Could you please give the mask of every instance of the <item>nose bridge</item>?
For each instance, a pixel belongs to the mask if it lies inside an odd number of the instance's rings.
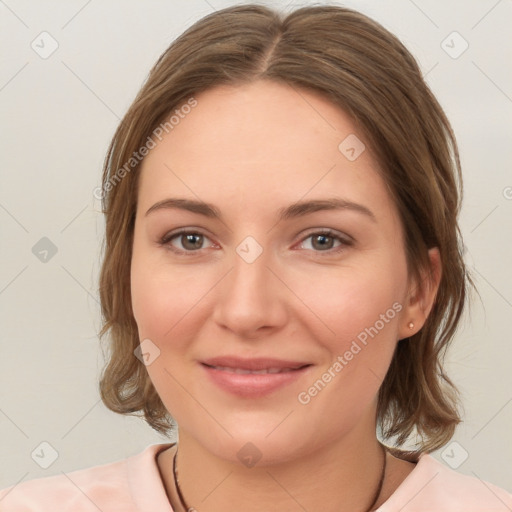
[[[269,281],[273,274],[266,268],[272,264],[272,255],[270,250],[265,248],[252,236],[246,236],[238,245],[235,249],[235,254],[233,257],[233,269],[231,277],[231,295],[239,300],[249,300],[254,302],[263,299],[265,294],[272,291],[273,287]],[[265,300],[269,300],[268,296]]]
[[[247,236],[236,246],[232,261],[232,269],[227,275],[216,304],[216,320],[235,331],[253,331],[265,326],[275,326],[283,321],[284,306],[282,293],[279,289],[280,284],[269,267],[273,266],[273,259],[271,251],[266,249],[253,236]]]

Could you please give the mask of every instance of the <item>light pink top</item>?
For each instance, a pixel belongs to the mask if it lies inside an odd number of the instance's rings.
[[[141,453],[116,462],[20,483],[0,491],[0,512],[6,512],[120,512],[172,512],[156,461],[157,454],[174,443],[150,445]],[[413,470],[389,499],[379,508],[379,512],[512,512],[512,494],[477,478],[465,476],[450,469],[428,454],[422,454]]]

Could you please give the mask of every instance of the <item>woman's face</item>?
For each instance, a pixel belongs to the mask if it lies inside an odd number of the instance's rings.
[[[196,96],[197,106],[183,110],[171,129],[142,162],[131,271],[132,303],[149,375],[165,406],[186,434],[212,453],[235,462],[245,450],[254,451],[266,461],[287,460],[359,430],[374,431],[376,395],[390,363],[397,340],[410,335],[409,287],[402,231],[397,211],[355,126],[344,112],[318,95],[285,85],[262,81],[239,87],[220,86]],[[191,207],[179,207],[174,199],[186,200]],[[345,206],[325,207],[335,201]],[[280,361],[255,361],[256,357]]]

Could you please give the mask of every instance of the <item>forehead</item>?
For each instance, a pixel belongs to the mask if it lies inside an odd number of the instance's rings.
[[[363,150],[356,159],[347,158],[346,149],[355,148],[348,156],[352,157],[363,149],[364,141],[351,119],[341,109],[318,94],[289,85],[265,81],[260,81],[240,86],[222,85],[195,95],[197,105],[182,116],[143,161],[139,200],[148,207],[168,194],[199,198],[220,205],[246,207],[248,212],[274,202],[287,204],[309,196],[338,196],[360,202],[371,202],[375,207],[390,211],[393,207],[385,185],[368,150]]]
[[[300,154],[315,162],[332,163],[339,155],[338,145],[345,137],[356,132],[352,122],[343,111],[317,93],[303,90],[291,85],[264,80],[238,86],[222,85],[196,95],[197,106],[180,119],[174,116],[176,122],[166,138],[179,144],[189,161],[210,156],[244,162],[248,164],[252,161],[259,163],[264,157],[268,163],[290,161],[301,148]]]

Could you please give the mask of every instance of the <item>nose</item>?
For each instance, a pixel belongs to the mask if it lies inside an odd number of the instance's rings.
[[[278,330],[286,324],[288,313],[288,303],[291,293],[283,282],[283,276],[279,276],[279,266],[275,264],[269,251],[264,250],[253,260],[240,250],[233,255],[231,269],[216,289],[215,306],[213,316],[214,320],[221,328],[229,330],[242,339],[255,339],[263,335],[267,335],[274,330]]]

